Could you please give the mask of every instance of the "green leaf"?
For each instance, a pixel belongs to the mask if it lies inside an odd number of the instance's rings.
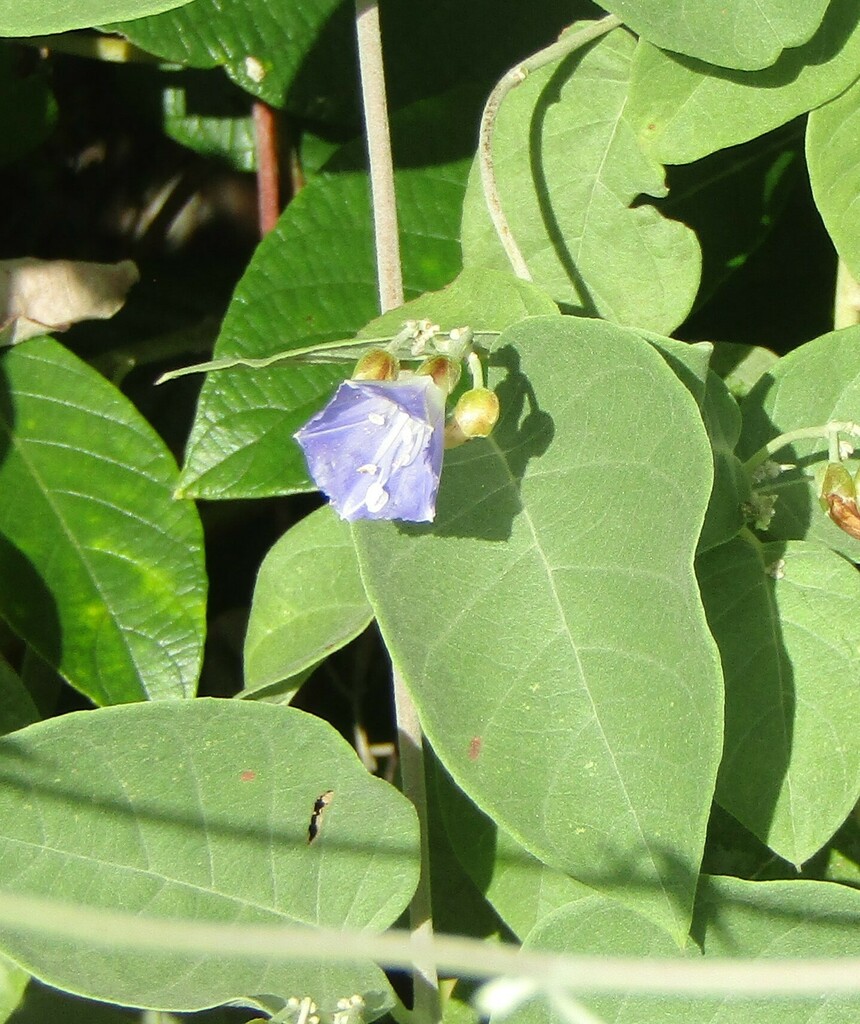
[[[860,408],[860,326],[824,335],[798,348],[782,358],[762,377],[741,404],[743,427],[737,454],[745,460],[779,434],[801,428],[822,425],[830,421],[857,421]],[[860,542],[839,529],[819,507],[819,488],[828,456],[826,440],[798,440],[773,455],[773,461],[797,467],[783,472],[775,479],[763,481],[759,490],[777,496],[775,514],[767,532],[768,539],[803,539],[818,540],[855,561],[860,561]],[[860,466],[860,459],[846,459],[846,465],[853,474]]]
[[[857,150],[857,134],[860,129],[860,79],[851,88],[810,115],[808,126],[806,151],[810,177],[816,204],[837,250],[855,278],[860,276],[860,211],[856,200],[860,185],[860,155]]]
[[[860,676],[860,656],[856,641],[856,609],[860,601],[860,577],[853,566],[823,545],[798,542],[761,544],[753,538],[739,538],[698,558],[697,568],[708,621],[720,650],[726,686],[725,744],[716,793],[719,803],[779,855],[798,867],[824,845],[843,822],[860,795],[860,695],[844,682]]]
[[[74,0],[73,4],[65,0],[0,0],[0,36],[28,36],[57,33],[96,26],[106,21],[124,18],[138,18],[186,5],[191,0]]]
[[[172,61],[201,68],[222,65],[236,84],[269,103],[318,122],[361,124],[358,102],[354,7],[339,0],[242,0],[242,4],[225,4],[217,0],[197,0],[180,11],[112,26],[140,46]],[[383,3],[381,16],[385,38],[385,76],[390,108],[396,109],[471,81],[480,82],[483,95],[506,68],[558,35],[562,28],[590,8],[583,0],[524,5],[518,0],[437,0],[432,4]],[[421,40],[421,53],[436,55],[431,59],[417,59],[416,40]],[[506,31],[487,33],[488,24],[504,24]]]
[[[7,1021],[21,1001],[29,980],[29,975],[8,959],[0,955],[0,1022]]]
[[[206,587],[200,523],[194,507],[172,498],[177,468],[160,438],[120,392],[56,342],[45,337],[20,344],[2,355],[2,370],[9,399],[0,420],[6,452],[0,471],[0,611],[12,627],[75,687],[99,704],[188,696],[194,692],[202,654]]]
[[[470,326],[475,331],[498,333],[529,316],[559,315],[558,307],[544,291],[532,283],[511,277],[506,273],[479,267],[467,267],[449,285],[437,292],[427,293],[374,319],[359,332],[357,337],[382,337],[396,334],[408,319],[429,319],[445,329],[456,326]]]
[[[338,173],[322,174],[309,183],[290,204],[273,231],[262,241],[234,294],[215,348],[216,357],[240,356],[257,358],[316,343],[350,337],[379,312],[367,174],[343,169]],[[311,490],[304,459],[291,435],[324,405],[348,367],[278,365],[263,371],[240,368],[209,374],[203,386],[181,476],[182,494],[211,498],[257,497]],[[396,173],[405,287],[408,298],[443,286],[459,271],[458,225],[466,170],[463,160],[409,168],[408,162],[433,136],[445,132],[454,143],[458,133],[472,135],[472,126],[453,121],[462,93],[400,114],[396,160],[404,169]]]
[[[246,692],[264,688],[304,672],[360,634],[374,618],[359,573],[350,530],[327,506],[314,512],[287,531],[268,553],[259,570],[245,639],[244,662]]]
[[[562,872],[543,863],[529,853],[491,819],[473,804],[439,763],[434,760],[433,785],[450,844],[460,864],[506,924],[519,939],[523,940],[541,918],[561,907],[592,894],[592,890]]]
[[[448,452],[434,525],[353,524],[362,575],[389,651],[415,700],[423,727],[446,769],[471,798],[530,852],[552,865],[637,907],[678,936],[686,932],[721,743],[722,693],[717,653],[706,627],[691,562],[711,487],[711,451],[694,400],[657,352],[635,333],[604,322],[538,316],[507,329],[495,346],[490,377],[503,411],[494,435]]]
[[[166,79],[162,92],[162,125],[166,134],[181,144],[204,156],[222,161],[239,171],[256,171],[256,143],[253,119],[245,96],[225,79],[221,72],[200,72],[187,70]]]
[[[778,356],[768,348],[752,345],[728,342],[716,342],[714,346],[711,367],[715,373],[723,379],[731,394],[738,400],[743,399],[758,381],[778,361]]]
[[[641,41],[634,58],[627,116],[645,152],[653,159],[669,164],[692,162],[715,151],[751,140],[834,98],[857,78],[860,61],[860,13],[854,0],[833,0],[818,30],[806,44],[786,51],[766,71],[721,71],[697,60],[675,56]],[[725,5],[701,5],[700,9],[719,17]]]
[[[0,658],[0,735],[15,731],[40,720],[41,716],[29,692],[21,680],[4,659]]]
[[[715,373],[711,372],[708,377],[705,399],[702,405],[702,416],[713,448],[714,468],[714,484],[698,548],[702,552],[728,541],[740,531],[744,524],[743,507],[750,497],[749,479],[734,451],[741,431],[741,416],[738,406],[724,383]]]
[[[790,0],[723,0],[719,3],[690,3],[686,0],[607,0],[604,7],[621,18],[630,29],[657,46],[728,68],[755,70],[773,65],[784,48],[797,47],[809,40],[819,26],[829,0],[808,0],[800,5]]]
[[[417,821],[410,803],[390,785],[368,774],[344,740],[326,722],[294,709],[257,703],[204,699],[185,702],[145,703],[68,715],[39,724],[0,741],[4,786],[0,795],[0,853],[4,866],[4,885],[22,893],[77,904],[208,923],[284,923],[383,930],[397,918],[413,892],[418,872]],[[88,947],[8,929],[0,938],[4,951],[41,980],[80,995],[135,1006],[186,1011],[258,995],[312,997],[324,1015],[333,1012],[338,998],[363,993],[373,1016],[392,1001],[389,987],[376,965],[343,966],[264,964],[243,959]],[[318,797],[329,790],[334,792],[315,842],[308,843],[309,825]]]
[[[704,876],[697,897],[692,933],[694,940],[684,952],[692,960],[723,957],[766,958],[835,958],[857,956],[860,949],[860,892],[826,882],[750,882],[737,879]],[[644,994],[581,999],[584,1005],[603,1020],[621,1024],[855,1024],[860,1006],[857,996],[816,996],[804,998],[709,998]],[[545,918],[529,936],[524,946],[572,954],[665,958],[679,955],[665,935],[639,915],[595,894]],[[551,1011],[543,1000],[532,1000],[510,1018],[514,1024],[540,1024],[569,1021],[571,1016]]]
[[[636,42],[625,32],[617,29],[582,54],[578,52],[557,65],[533,73],[507,97],[498,117],[493,143],[494,160],[503,210],[536,284],[576,311],[668,334],[684,319],[692,304],[699,281],[700,255],[696,238],[685,225],[664,219],[652,205],[630,206],[641,194],[658,198],[667,195],[662,167],[642,154],[625,115],[628,81]],[[469,180],[462,227],[464,264],[507,268],[507,261],[488,216],[476,162]]]

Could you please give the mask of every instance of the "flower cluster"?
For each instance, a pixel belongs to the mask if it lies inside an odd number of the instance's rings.
[[[398,359],[389,351],[374,348],[360,359],[352,378],[343,382],[325,408],[294,435],[305,454],[310,475],[343,519],[394,519],[418,522],[433,521],[445,447],[455,446],[475,436],[488,436],[499,416],[496,395],[483,386],[483,372],[474,351],[465,355],[475,386],[463,394],[446,424],[446,400],[458,383],[461,369],[459,360],[443,354],[427,358],[416,372],[401,371]]]

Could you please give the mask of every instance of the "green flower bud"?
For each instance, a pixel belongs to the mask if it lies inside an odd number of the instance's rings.
[[[446,396],[451,394],[458,384],[462,370],[461,363],[446,356],[437,356],[425,360],[415,372],[420,375],[429,375],[444,392]]]
[[[445,442],[447,448],[455,447],[472,438],[489,436],[498,421],[499,413],[499,403],[496,394],[488,389],[482,387],[470,389],[461,396],[446,427]]]
[[[358,361],[352,376],[354,380],[392,381],[397,379],[400,367],[398,359],[389,352],[379,348],[374,348],[365,353]]]

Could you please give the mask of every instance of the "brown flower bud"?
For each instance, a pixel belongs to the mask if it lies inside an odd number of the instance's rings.
[[[383,349],[375,348],[365,353],[358,361],[352,376],[354,380],[392,381],[398,379],[399,367],[399,362],[395,356]]]

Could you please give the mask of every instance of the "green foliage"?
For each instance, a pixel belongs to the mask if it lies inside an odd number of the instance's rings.
[[[696,903],[691,942],[684,951],[689,958],[734,956],[740,948],[754,955],[773,957],[809,956],[818,957],[856,956],[860,946],[855,916],[860,912],[860,894],[817,882],[747,882],[734,879],[703,876]],[[688,1024],[692,1020],[716,1024],[754,1021],[764,1024],[810,1024],[824,1020],[829,1024],[850,1024],[856,1017],[856,1003],[834,997],[808,999],[787,1004],[783,1001],[657,998],[651,995],[635,999],[595,998],[586,1004],[604,1019],[624,1024]],[[604,955],[660,958],[678,955],[665,934],[637,914],[595,894],[566,906],[542,920],[525,940],[525,948]],[[559,1009],[551,1013],[544,1003],[533,1002],[511,1018],[523,1024],[570,1019]]]
[[[684,0],[608,0],[606,8],[621,17],[629,27],[644,39],[663,48],[729,68],[755,70],[772,65],[785,48],[798,47],[809,39],[818,27],[827,6],[827,0],[811,0],[804,4],[787,3],[783,0],[722,0],[719,6],[708,3],[689,3]]]
[[[431,907],[436,931],[480,940],[448,964],[459,980],[441,1019],[465,1024],[475,954],[491,962],[498,942],[565,954],[713,960],[860,956],[860,704],[857,642],[860,436],[859,14],[854,0],[607,0],[604,12],[585,0],[380,3],[388,93],[405,304],[381,314],[375,246],[394,261],[391,238],[375,238],[365,138],[380,131],[358,93],[353,5],[326,0],[0,2],[0,31],[22,37],[80,27],[94,32],[5,45],[0,57],[0,152],[8,205],[4,255],[139,261],[141,281],[113,322],[75,325],[63,342],[41,336],[0,352],[0,1021],[143,1020],[141,1011],[208,1011],[201,1024],[273,1014],[283,1024],[362,1024],[378,1017],[429,1024],[417,1000],[411,1019],[382,969],[418,955],[408,945],[377,961],[340,932],[326,957],[284,956],[278,939],[322,926],[375,933],[406,924],[406,905]],[[383,345],[406,373],[463,363],[448,411],[468,389],[490,388],[501,414],[491,434],[445,449],[433,523],[340,520],[319,498],[293,434],[324,406],[367,347]],[[616,1024],[855,1024],[859,996],[824,989],[813,998],[644,995],[586,993],[587,1011]],[[415,419],[384,437],[363,407],[347,443],[326,453],[336,467],[375,439],[354,473],[393,482],[414,455]],[[283,212],[259,244],[252,178],[280,146]],[[580,1021],[557,986],[512,1009],[514,1021]],[[520,61],[522,81],[503,98],[488,147],[478,143],[481,113],[498,77]],[[33,311],[0,260],[0,327]],[[427,807],[407,735],[410,701],[426,740]],[[515,276],[487,209],[500,209],[528,269]],[[278,928],[260,955],[241,950],[242,925]],[[841,505],[820,501],[826,469],[839,462]],[[622,20],[577,49],[571,41],[609,11]],[[261,101],[270,105],[279,138],[257,138]],[[143,68],[81,60],[80,54],[134,58]],[[854,325],[830,332],[838,255],[837,321]],[[107,24],[140,48],[97,34]]]
[[[108,21],[123,18],[136,18],[158,13],[188,4],[191,0],[76,0],[72,5],[65,0],[0,0],[0,34],[7,36],[33,36],[45,33],[56,33],[88,27]]]
[[[0,610],[11,626],[72,684],[98,704],[190,696],[194,693],[202,652],[206,587],[199,520],[192,506],[172,500],[177,473],[173,460],[154,431],[123,396],[90,368],[51,339],[35,339],[8,351],[2,365],[6,398],[2,418],[5,455],[0,471],[0,488],[15,499],[0,507]]]
[[[860,161],[857,156],[855,142],[860,121],[860,86],[856,83],[840,95],[811,114],[807,136],[807,155],[810,175],[818,206],[839,254],[854,275],[860,275],[860,246],[857,241],[860,223],[855,200],[860,181]]]
[[[701,257],[696,238],[685,225],[665,219],[652,205],[630,205],[641,194],[660,198],[667,193],[662,167],[644,154],[630,131],[625,112],[635,41],[620,28],[588,50],[533,74],[504,104],[494,142],[497,172],[511,226],[536,281],[559,302],[583,315],[600,315],[615,322],[670,333],[690,311],[698,284]],[[470,178],[462,226],[465,265],[505,266],[506,261],[488,216],[476,165]],[[531,148],[523,147],[523,137],[533,139]]]
[[[658,354],[634,334],[601,321],[534,317],[503,332],[494,349],[491,382],[501,397],[503,416],[491,439],[475,442],[450,454],[440,494],[437,519],[432,527],[354,526],[361,570],[386,643],[416,700],[423,726],[437,754],[465,791],[540,859],[641,909],[678,937],[686,933],[721,741],[721,678],[692,573],[692,559],[712,483],[710,448],[693,400]],[[493,630],[476,630],[473,624],[491,622],[499,606],[518,623],[516,644],[500,645]],[[617,612],[631,604],[639,610],[635,619]]]
[[[764,70],[715,72],[709,64],[673,55],[641,40],[634,56],[628,114],[643,148],[654,159],[670,164],[691,162],[725,147],[740,144],[768,132],[835,97],[857,77],[860,54],[860,12],[853,0],[833,0],[819,28],[807,43],[786,50]]]
[[[417,879],[415,814],[406,800],[391,786],[368,775],[346,743],[326,723],[296,710],[257,703],[202,700],[178,703],[142,703],[93,714],[69,715],[30,727],[0,742],[0,758],[4,766],[0,845],[7,884],[16,879],[19,890],[92,907],[117,907],[154,916],[208,922],[280,922],[382,929],[394,922],[410,897]],[[67,942],[6,931],[2,945],[21,965],[51,984],[91,998],[170,1009],[198,1009],[234,998],[294,992],[311,995],[323,1012],[331,1012],[339,998],[358,992],[380,1011],[390,999],[390,989],[376,966],[320,968],[298,964],[274,970],[244,960],[193,956],[159,960],[118,948],[110,953],[71,947]],[[315,800],[330,789],[334,793],[324,826],[313,845],[307,841]],[[77,963],[90,957],[94,969],[82,975]]]
[[[265,557],[258,575],[245,640],[244,662],[245,694],[267,688],[300,675],[357,636],[372,620],[373,614],[367,602],[348,526],[327,509],[320,509],[289,530]]]

